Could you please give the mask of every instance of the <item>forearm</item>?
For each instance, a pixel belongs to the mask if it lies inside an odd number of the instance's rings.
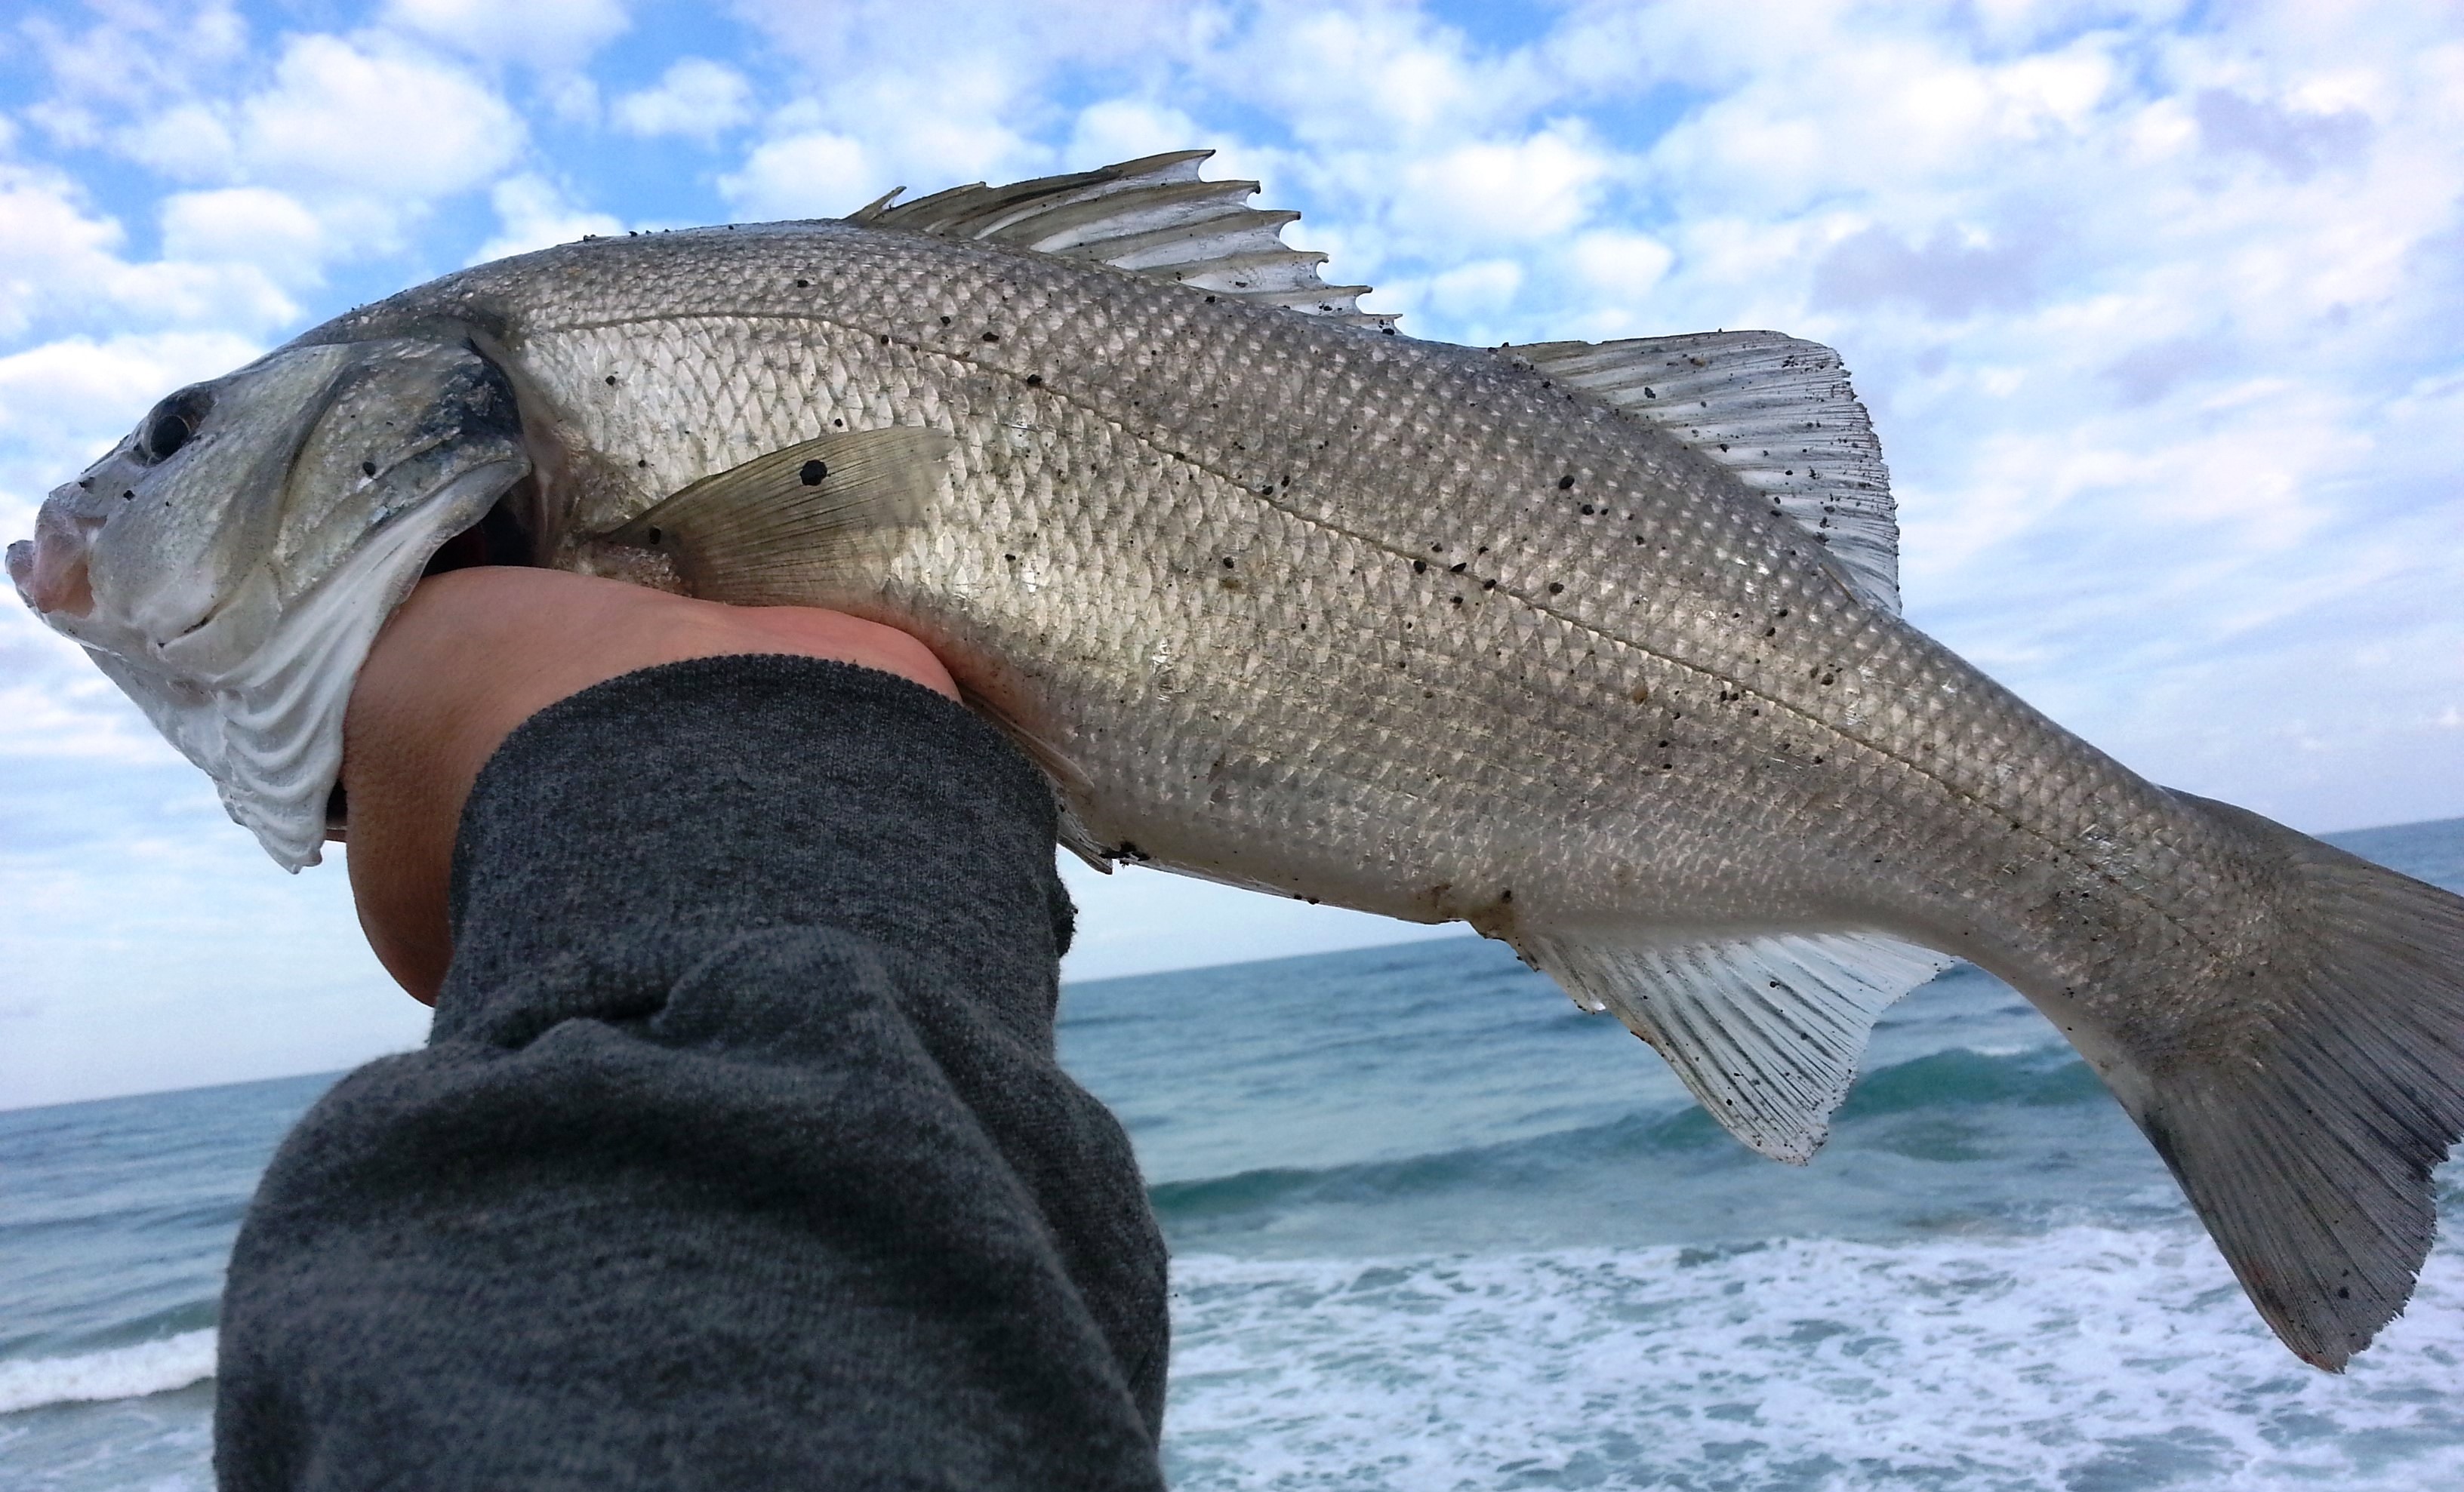
[[[858,669],[781,658],[729,658],[635,673],[549,708],[508,738],[473,791],[454,861],[454,956],[429,1047],[355,1073],[300,1126],[271,1170],[234,1257],[226,1307],[218,1462],[226,1486],[735,1486],[818,1481],[881,1486],[1153,1486],[1165,1344],[1161,1249],[1119,1127],[1052,1064],[1054,969],[1068,916],[1050,866],[1051,803],[1039,777],[977,719],[921,689]]]

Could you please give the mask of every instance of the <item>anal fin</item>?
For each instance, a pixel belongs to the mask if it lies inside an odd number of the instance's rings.
[[[1883,1008],[1954,961],[1898,940],[1863,933],[1775,933],[1725,941],[1664,941],[1605,930],[1546,931],[1526,926],[1514,938],[1516,948],[1587,1010],[1611,1012],[1662,1055],[1704,1107],[1745,1144],[1771,1158],[1803,1165],[1827,1138],[1829,1116],[1845,1096],[1872,1027]]]

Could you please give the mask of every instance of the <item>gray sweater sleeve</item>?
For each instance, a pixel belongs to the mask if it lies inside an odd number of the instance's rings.
[[[451,899],[457,950],[427,1047],[352,1073],[286,1139],[236,1243],[224,1300],[215,1468],[228,1492],[325,1488],[1155,1488],[1166,1349],[1164,1253],[1123,1131],[1053,1060],[1056,965],[1071,911],[1052,867],[1053,809],[1045,782],[994,731],[938,695],[883,673],[800,659],[743,656],[652,669],[588,690],[523,724],[480,776],[460,827]]]

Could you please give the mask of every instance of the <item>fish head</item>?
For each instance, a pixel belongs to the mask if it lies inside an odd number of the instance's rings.
[[[47,624],[80,644],[172,743],[214,779],[227,809],[287,868],[317,863],[341,758],[341,720],[351,686],[378,630],[445,543],[472,529],[532,471],[514,392],[503,373],[469,344],[399,338],[285,347],[230,375],[171,393],[86,472],[52,492],[37,515],[35,538],[9,546],[7,567],[20,596]]]

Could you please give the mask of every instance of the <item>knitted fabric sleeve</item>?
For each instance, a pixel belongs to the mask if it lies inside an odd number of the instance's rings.
[[[226,1492],[281,1488],[1155,1488],[1167,1333],[1164,1252],[1123,1130],[1054,1061],[1053,1015],[1071,911],[1052,866],[1053,808],[1046,783],[995,731],[939,695],[884,673],[804,659],[736,656],[650,669],[585,691],[526,721],[483,770],[459,826],[451,899],[456,952],[427,1046],[352,1073],[298,1125],[269,1170],[238,1240],[225,1294],[217,1410],[216,1473]]]

